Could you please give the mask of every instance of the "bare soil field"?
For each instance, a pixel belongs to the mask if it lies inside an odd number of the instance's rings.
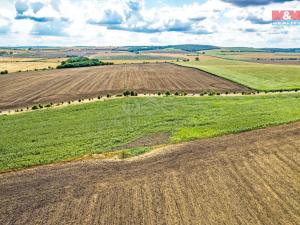
[[[230,91],[245,91],[250,90],[243,86],[195,69],[180,67],[175,65],[162,63],[164,64],[147,64],[119,65],[96,67],[55,70],[27,72],[5,75],[0,76],[0,109],[11,109],[19,107],[30,106],[34,104],[76,100],[83,98],[96,97],[102,94],[119,94],[126,90],[133,90],[142,93],[153,93],[159,91],[182,91],[199,93],[204,90],[212,90],[221,92]]]
[[[152,152],[138,158],[111,161],[91,160],[62,164],[38,167],[17,172],[0,174],[0,224],[112,224],[235,224],[299,224],[300,220],[300,122],[290,124],[210,139],[196,141],[168,147]]]

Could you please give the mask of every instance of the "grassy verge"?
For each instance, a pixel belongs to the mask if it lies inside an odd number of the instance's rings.
[[[217,58],[213,59],[204,59],[200,61],[180,62],[176,63],[176,64],[189,67],[198,68],[217,75],[252,88],[258,90],[268,91],[283,90],[295,90],[300,89],[300,66],[296,65],[280,65],[264,64],[245,62],[234,60],[229,60]]]
[[[188,97],[162,97],[117,99],[108,101],[77,105],[61,108],[30,112],[22,114],[0,117],[0,171],[27,167],[35,165],[45,164],[78,158],[85,155],[109,152],[114,148],[127,144],[138,138],[160,132],[168,132],[172,134],[169,142],[174,143],[201,138],[206,138],[229,133],[233,133],[293,121],[300,119],[300,94],[291,94],[288,95],[231,97],[219,96],[198,98]],[[139,154],[148,149],[139,148],[128,151],[132,155]]]

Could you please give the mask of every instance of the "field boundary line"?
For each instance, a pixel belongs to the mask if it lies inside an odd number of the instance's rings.
[[[36,111],[40,111],[50,109],[57,109],[69,106],[73,106],[78,105],[98,102],[103,101],[108,101],[118,99],[134,98],[138,98],[167,97],[189,98],[190,97],[194,98],[209,97],[226,97],[228,98],[233,97],[268,96],[277,95],[281,95],[298,94],[297,90],[287,91],[266,91],[248,92],[226,93],[219,93],[215,92],[211,96],[209,91],[205,94],[201,93],[194,93],[176,92],[179,93],[186,93],[181,95],[177,95],[173,94],[167,95],[162,91],[160,95],[156,93],[141,94],[137,94],[137,96],[111,95],[110,97],[102,96],[99,100],[97,97],[93,97],[84,99],[70,101],[66,101],[62,103],[55,103],[50,107],[46,107],[47,104],[43,104],[43,108],[32,109],[33,106],[37,106],[40,104],[36,104],[32,106],[28,106],[28,108],[24,107],[13,109],[8,109],[0,110],[0,116],[9,115],[13,115],[30,112]]]
[[[203,72],[215,77],[220,78],[227,81],[231,82],[238,85],[242,87],[245,87],[249,89],[249,91],[264,91],[262,90],[255,89],[251,87],[240,83],[236,81],[234,81],[228,78],[223,77],[213,73],[207,71],[203,69],[198,68],[186,65],[182,65],[178,64],[175,62],[174,63],[170,63],[170,64],[174,64],[180,67],[190,68],[195,69],[199,71]]]

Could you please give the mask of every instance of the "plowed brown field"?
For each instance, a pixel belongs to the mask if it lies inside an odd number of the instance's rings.
[[[243,133],[187,143],[167,148],[136,159],[121,161],[85,161],[66,164],[39,167],[18,172],[13,172],[0,175],[0,224],[115,224],[231,224],[300,224],[300,122],[292,124]]]
[[[77,100],[80,98],[95,97],[102,94],[114,94],[123,93],[124,90],[134,90],[140,93],[163,91],[178,91],[195,92],[199,93],[202,90],[213,90],[222,92],[227,91],[242,91],[249,90],[245,87],[200,71],[195,69],[185,68],[170,64],[140,64],[136,65],[120,65],[96,67],[56,70],[33,72],[12,74],[0,76],[0,110],[21,107],[41,103],[46,103],[73,100]]]

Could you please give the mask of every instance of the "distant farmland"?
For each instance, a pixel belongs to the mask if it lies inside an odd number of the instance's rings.
[[[61,61],[65,59],[55,59],[35,58],[18,58],[0,57],[0,71],[8,70],[9,74],[10,73],[21,71],[31,71],[37,69],[48,69],[49,67],[54,68],[58,65],[59,65],[60,60]]]
[[[186,62],[180,62],[176,64],[178,64],[190,67],[202,69],[203,70],[231,80],[255,89],[260,90],[266,91],[279,90],[291,90],[300,89],[300,65],[277,65],[265,64],[249,62],[245,62],[236,60],[222,59],[210,56],[203,58],[198,62],[194,61]]]
[[[261,63],[270,64],[279,64],[296,65],[300,65],[300,56],[299,52],[292,53],[290,52],[264,52],[266,51],[258,52],[260,51],[255,52],[251,52],[223,50],[212,50],[207,52],[210,55],[226,59],[239,60],[244,61]]]
[[[142,93],[152,93],[168,91],[177,91],[198,93],[204,90],[210,90],[222,92],[229,91],[245,91],[250,90],[245,87],[195,69],[186,68],[170,64],[140,64],[136,65],[120,65],[99,67],[56,70],[21,73],[0,76],[0,110],[5,109],[28,106],[33,104],[77,100],[78,98],[95,97],[102,94],[119,94],[126,90],[133,90]]]
[[[98,58],[100,60],[125,60],[123,61],[130,60],[164,60],[173,60],[177,59],[175,57],[161,56],[159,54],[157,55],[144,55],[136,54],[134,55],[119,55],[103,56],[95,57]]]

